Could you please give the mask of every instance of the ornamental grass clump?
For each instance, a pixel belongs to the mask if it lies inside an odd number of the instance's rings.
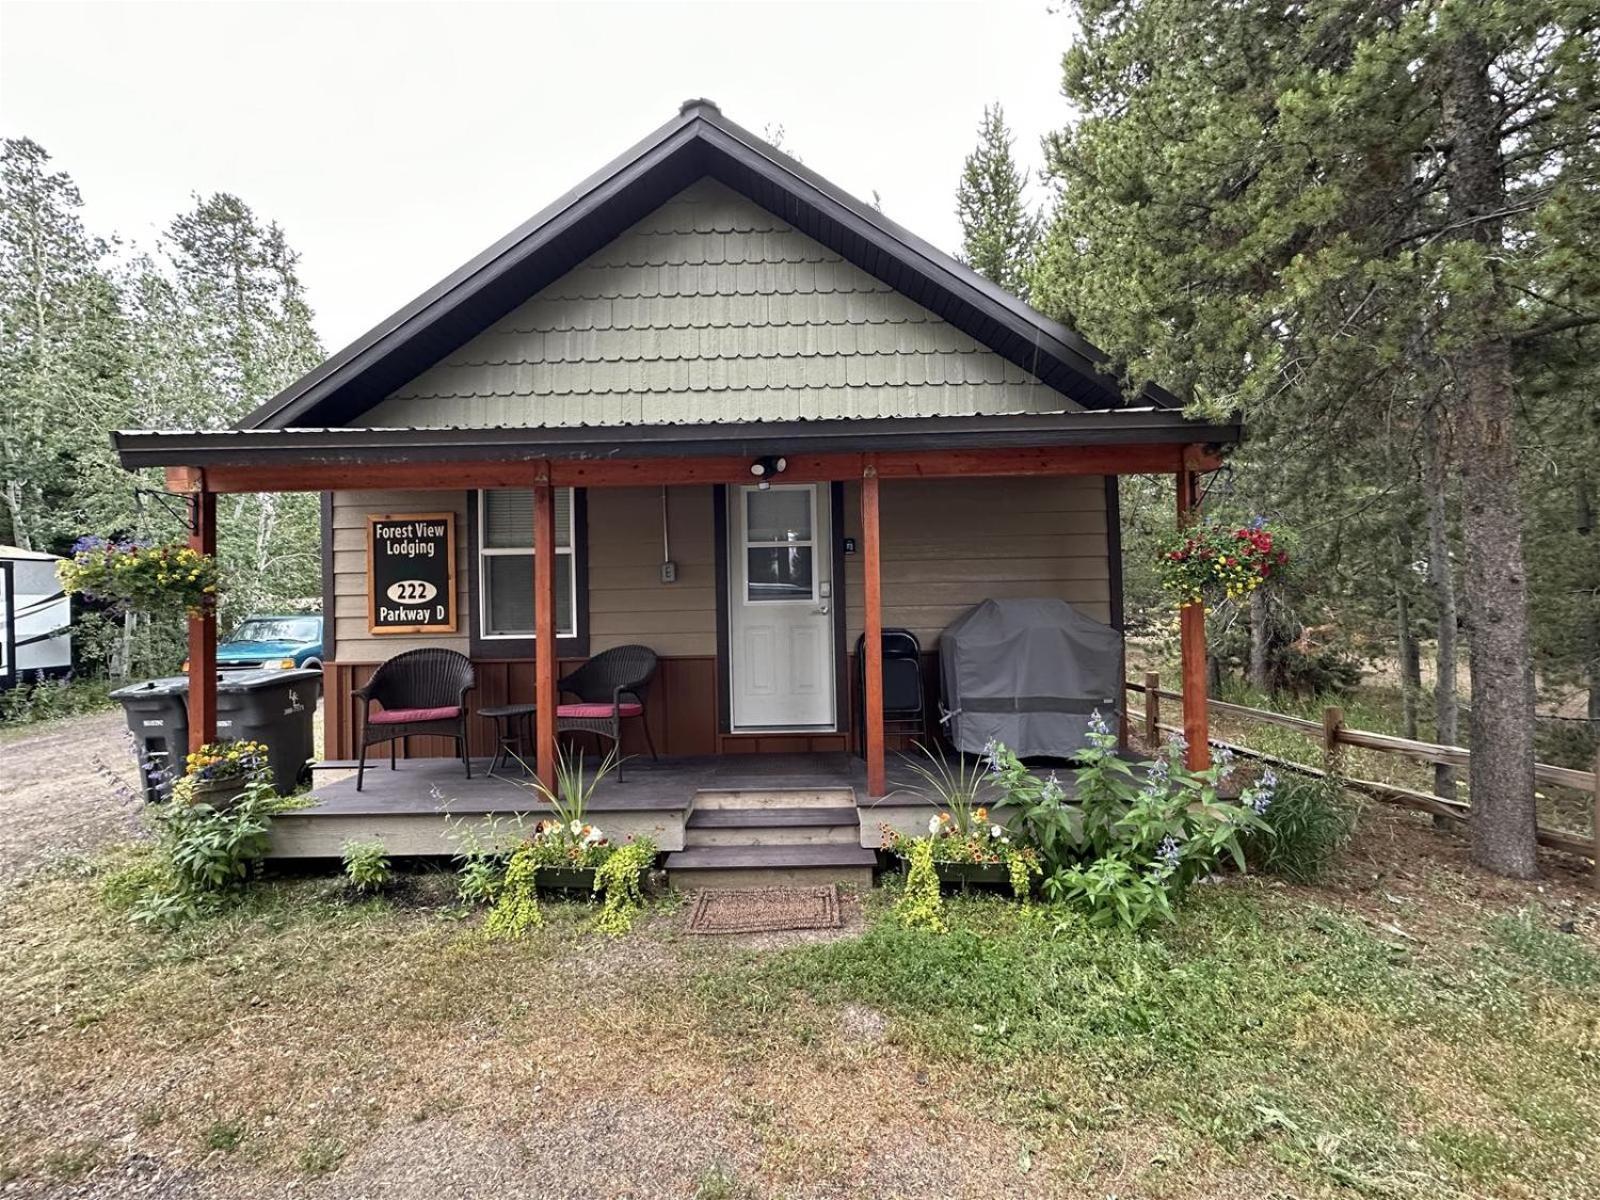
[[[64,591],[102,601],[128,611],[157,614],[179,609],[194,617],[214,610],[222,580],[217,559],[178,541],[145,545],[134,541],[86,537],[74,544],[72,556],[58,564],[58,575]]]
[[[1275,574],[1282,573],[1289,563],[1289,538],[1284,530],[1259,517],[1237,528],[1211,518],[1179,530],[1162,550],[1156,563],[1161,584],[1180,606],[1211,605],[1221,600],[1245,598]]]

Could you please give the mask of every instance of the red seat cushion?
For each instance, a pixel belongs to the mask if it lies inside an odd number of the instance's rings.
[[[441,707],[394,709],[386,709],[370,715],[369,722],[376,724],[392,724],[418,722],[451,719],[460,717],[462,711],[459,706],[445,706]]]
[[[610,718],[613,714],[613,704],[603,703],[571,703],[558,705],[557,717],[586,718]],[[643,710],[640,704],[633,702],[625,702],[617,707],[620,717],[633,717],[640,716]]]

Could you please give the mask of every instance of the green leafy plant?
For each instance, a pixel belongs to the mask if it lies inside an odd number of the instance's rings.
[[[1054,777],[1041,781],[1001,744],[990,748],[991,771],[1017,812],[1018,835],[1041,849],[1044,896],[1053,901],[1082,903],[1094,923],[1140,928],[1153,920],[1172,918],[1174,902],[1199,878],[1214,871],[1225,856],[1246,870],[1242,836],[1265,827],[1262,815],[1270,808],[1277,778],[1269,770],[1236,801],[1221,800],[1216,789],[1235,769],[1226,752],[1207,770],[1193,773],[1185,765],[1186,744],[1177,736],[1145,767],[1143,778],[1116,751],[1116,738],[1098,712],[1089,721],[1088,747],[1081,752],[1071,798]]]
[[[529,845],[523,845],[510,855],[496,900],[485,921],[484,931],[490,938],[515,939],[544,924],[537,896],[537,874],[540,864],[531,856]]]
[[[942,915],[942,900],[938,876],[934,865],[933,848],[930,838],[915,839],[909,850],[909,865],[904,890],[893,908],[896,919],[904,926],[943,934],[947,928]]]
[[[344,874],[356,891],[366,894],[375,893],[386,887],[393,881],[394,875],[391,861],[381,840],[375,839],[368,841],[348,841],[343,844],[342,861]]]
[[[1338,780],[1289,774],[1280,783],[1269,807],[1262,813],[1262,828],[1248,832],[1243,841],[1246,857],[1257,870],[1302,883],[1318,879],[1350,834],[1354,823],[1351,810],[1342,803],[1343,790]]]
[[[596,921],[597,931],[619,937],[631,929],[634,916],[643,906],[642,882],[645,871],[653,864],[658,849],[650,839],[638,839],[614,848],[609,857],[595,870],[594,891],[603,897],[601,912]]]
[[[970,834],[976,825],[987,824],[987,814],[978,801],[986,776],[983,761],[958,754],[953,764],[939,748],[931,749],[919,741],[916,745],[921,759],[907,759],[908,768],[923,781],[923,796],[949,816],[946,823],[961,835]],[[939,832],[930,823],[930,833]]]
[[[220,909],[236,899],[267,853],[272,817],[306,803],[303,799],[278,796],[265,765],[254,768],[243,780],[239,793],[220,806],[195,798],[195,779],[187,775],[174,784],[169,798],[151,807],[149,818],[156,828],[156,867],[152,870],[165,882],[150,888],[130,909],[134,922],[170,928]]]

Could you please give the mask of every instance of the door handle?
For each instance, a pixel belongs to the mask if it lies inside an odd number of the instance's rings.
[[[830,610],[830,606],[828,604],[824,603],[814,609],[814,613],[822,615],[828,614]]]

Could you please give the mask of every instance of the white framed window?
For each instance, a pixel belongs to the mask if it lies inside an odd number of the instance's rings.
[[[525,490],[486,490],[478,492],[478,614],[481,639],[524,639],[534,637],[533,571],[534,545],[533,492]],[[577,612],[573,489],[559,488],[555,490],[555,517],[556,629],[558,637],[575,637]]]

